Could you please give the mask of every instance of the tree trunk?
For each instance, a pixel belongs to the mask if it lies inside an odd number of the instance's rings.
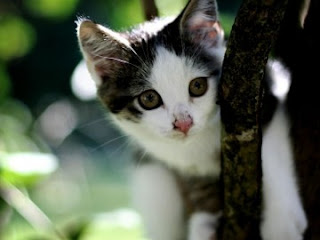
[[[261,209],[261,120],[260,113],[263,91],[261,82],[270,50],[277,36],[278,31],[285,12],[287,0],[278,1],[268,0],[259,1],[253,0],[244,0],[240,8],[231,32],[224,61],[219,93],[219,98],[221,106],[221,114],[224,130],[222,137],[222,176],[224,187],[224,223],[221,230],[222,238],[228,240],[259,239],[259,229]]]
[[[155,3],[155,0],[141,0],[142,2],[143,9],[144,11],[145,19],[147,20],[151,20],[156,17],[158,17],[158,10]]]

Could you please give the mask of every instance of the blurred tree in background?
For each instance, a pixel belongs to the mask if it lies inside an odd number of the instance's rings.
[[[115,240],[142,240],[142,234],[139,226],[139,218],[134,212],[126,210],[130,205],[128,185],[128,172],[130,153],[127,140],[105,121],[105,113],[96,102],[93,94],[86,96],[77,90],[78,85],[71,85],[71,79],[79,79],[74,71],[81,60],[81,56],[76,38],[75,21],[78,16],[85,16],[116,30],[122,30],[144,21],[140,0],[12,0],[0,0],[0,227],[4,227],[0,239],[11,240],[20,240],[32,239],[36,236],[41,239],[56,239],[60,237],[54,229],[58,225],[59,231],[69,235],[70,239],[105,239],[108,234]],[[230,31],[234,16],[240,4],[239,0],[219,1],[222,23],[227,35]],[[187,0],[157,0],[160,16],[176,14],[185,6]],[[84,73],[79,71],[83,80],[80,84],[88,88]],[[112,210],[116,211],[105,215],[99,213]],[[10,220],[8,225],[3,224],[6,220]],[[90,220],[90,224],[84,224]],[[121,208],[125,210],[114,210]]]

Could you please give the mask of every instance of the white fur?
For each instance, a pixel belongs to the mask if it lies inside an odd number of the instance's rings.
[[[293,157],[289,135],[289,125],[283,109],[278,108],[270,124],[264,133],[262,148],[263,182],[263,211],[261,229],[261,233],[264,240],[299,240],[303,239],[303,234],[307,226],[307,221],[299,195],[295,174]]]
[[[191,217],[189,221],[189,225],[188,240],[211,240],[216,239],[216,230],[218,226],[218,222],[220,217],[221,217],[221,213],[216,214],[212,214],[205,212],[195,212]]]
[[[216,80],[212,78],[208,80],[209,88],[204,96],[192,99],[189,95],[189,87],[190,81],[197,77],[206,77],[210,75],[203,69],[196,68],[190,58],[179,56],[163,48],[158,48],[156,57],[149,80],[152,86],[161,96],[164,106],[153,110],[147,111],[140,108],[143,113],[141,123],[135,123],[115,118],[115,123],[137,140],[144,148],[148,152],[169,166],[188,176],[211,176],[218,177],[220,172],[220,113],[215,104],[215,100],[217,91]],[[147,231],[152,240],[178,240],[183,236],[184,228],[183,215],[184,211],[181,201],[181,197],[174,178],[170,174],[170,172],[159,165],[141,165],[135,172],[134,188],[135,192],[135,201],[145,221]],[[215,234],[212,224],[217,217],[203,213],[194,215],[190,222],[189,240],[200,240],[202,236]],[[182,114],[191,115],[194,124],[186,137],[183,133],[175,131],[173,125],[175,117]],[[137,101],[135,106],[139,107]]]
[[[184,210],[183,208],[181,196],[180,196],[176,181],[169,171],[162,165],[153,163],[155,164],[147,164],[140,166],[134,170],[133,181],[132,180],[133,188],[133,199],[136,206],[143,218],[145,225],[148,237],[153,240],[182,240],[185,232],[183,214]]]
[[[185,175],[207,176],[208,175],[218,177],[220,170],[220,114],[215,104],[216,93],[217,91],[216,80],[212,78],[208,79],[208,89],[205,95],[195,98],[191,98],[188,91],[190,81],[197,77],[205,77],[209,75],[205,70],[194,67],[192,60],[186,57],[181,57],[161,47],[157,51],[157,56],[153,65],[149,81],[151,82],[153,88],[161,95],[164,105],[156,109],[147,111],[140,108],[143,112],[141,123],[138,124],[115,118],[115,122],[126,132],[137,140],[144,148],[148,152],[171,167],[176,169]],[[180,114],[189,114],[193,119],[194,124],[186,136],[182,133],[175,130],[173,124],[175,117]]]
[[[279,61],[273,60],[275,61],[270,61],[269,66],[271,67],[271,71],[272,86],[271,84],[273,94],[281,101],[284,101],[286,97],[290,87],[291,83],[291,76],[289,71],[285,68],[283,64]]]

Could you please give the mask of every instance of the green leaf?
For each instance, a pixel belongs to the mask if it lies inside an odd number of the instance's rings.
[[[17,16],[11,15],[7,15],[3,16],[0,16],[0,59],[6,61],[26,55],[32,48],[35,42],[35,32],[32,26],[23,19]]]
[[[38,182],[52,173],[57,169],[58,165],[58,160],[53,154],[45,153],[22,152],[20,153],[10,153],[12,154],[4,153],[0,153],[0,175],[1,179],[10,183],[17,186],[29,186],[33,185]]]
[[[51,20],[62,20],[71,15],[74,11],[77,5],[78,1],[79,0],[26,0],[28,1],[23,1],[26,7],[30,12],[36,16],[41,17],[47,18]]]

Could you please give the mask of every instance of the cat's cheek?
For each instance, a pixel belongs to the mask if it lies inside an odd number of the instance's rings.
[[[169,114],[162,108],[158,108],[160,109],[149,110],[151,111],[145,111],[143,112],[141,124],[145,130],[146,130],[153,133],[154,135],[164,137],[170,136],[171,132],[172,132],[173,126],[172,121],[173,123],[173,117]]]
[[[211,97],[207,97],[198,101],[194,106],[193,108],[194,124],[194,128],[199,129],[199,130],[202,129],[207,126],[208,122],[212,120],[217,110],[212,102],[213,102]]]

